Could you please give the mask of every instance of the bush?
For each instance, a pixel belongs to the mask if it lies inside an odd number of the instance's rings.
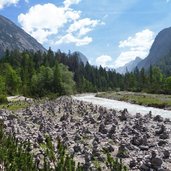
[[[5,103],[9,102],[7,101],[7,97],[4,95],[0,95],[0,104]]]

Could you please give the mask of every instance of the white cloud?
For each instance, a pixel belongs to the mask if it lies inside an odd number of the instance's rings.
[[[64,6],[68,8],[70,6],[73,4],[77,4],[82,0],[65,0],[64,2]]]
[[[89,18],[83,18],[85,19],[81,19],[77,21],[76,21],[72,24],[70,26],[68,30],[66,31],[69,33],[78,32],[78,36],[82,36],[87,34],[89,32],[96,26],[98,26],[96,25],[100,23],[100,21],[98,20],[92,20]]]
[[[0,9],[2,9],[6,6],[15,5],[20,1],[18,0],[0,0]]]
[[[103,67],[108,67],[111,65],[108,63],[112,61],[112,57],[108,55],[102,55],[96,58],[96,63],[99,67],[101,65]]]
[[[18,16],[18,20],[24,30],[35,38],[41,43],[47,43],[52,42],[57,44],[66,43],[73,43],[77,46],[80,46],[88,44],[92,42],[92,38],[86,35],[88,33],[93,30],[96,25],[101,24],[99,20],[93,20],[89,18],[81,18],[81,11],[77,11],[70,8],[69,7],[70,5],[79,3],[81,1],[79,0],[65,0],[64,2],[64,6],[59,7],[51,3],[49,3],[42,5],[39,4],[31,7],[28,12],[29,13],[23,14],[23,13]]]
[[[119,43],[119,47],[122,48],[126,48],[126,50],[122,52],[121,53],[116,60],[114,66],[115,64],[115,68],[117,68],[124,65],[129,62],[133,60],[138,56],[138,57],[145,58],[148,54],[152,44],[154,40],[154,32],[148,29],[146,29],[142,31],[137,33],[133,36],[128,38],[127,40],[121,41]]]
[[[55,44],[59,44],[68,43],[66,44],[70,43],[74,43],[77,47],[78,46],[86,45],[92,42],[92,38],[87,36],[82,38],[78,38],[73,36],[72,33],[71,34],[67,34],[62,37],[57,41],[56,40]]]
[[[47,41],[48,36],[52,35],[53,34],[57,34],[59,30],[59,29],[63,27],[65,23],[67,23],[69,19],[75,18],[79,18],[79,14],[70,10],[66,12],[63,8],[55,6],[54,4],[48,3],[49,4],[40,5],[36,5],[30,8],[28,13],[26,14],[21,14],[18,16],[18,20],[21,25],[22,25],[23,29],[34,37],[40,42],[42,43],[46,41]]]

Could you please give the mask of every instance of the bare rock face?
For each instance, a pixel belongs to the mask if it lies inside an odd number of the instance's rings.
[[[38,51],[42,52],[46,52],[46,49],[32,37],[19,27],[16,25],[11,21],[3,16],[0,15],[0,26],[1,30],[0,35],[0,57],[4,54],[7,49],[10,51],[18,50],[21,51],[27,50],[36,52]]]
[[[166,58],[170,56],[171,48],[171,38],[170,40],[171,32],[171,27],[168,28],[164,29],[161,31],[159,33],[156,37],[153,43],[148,56],[143,60],[139,62],[137,66],[139,69],[143,68],[147,69],[151,66],[149,65],[155,65],[159,64],[161,59],[163,59],[165,61],[168,59]],[[163,67],[165,68],[164,65]],[[164,61],[163,63],[165,63]]]

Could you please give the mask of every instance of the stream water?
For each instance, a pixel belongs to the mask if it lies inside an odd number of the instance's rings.
[[[171,118],[171,111],[167,110],[160,109],[152,107],[148,107],[134,104],[129,104],[131,103],[121,101],[113,100],[102,98],[95,97],[95,94],[83,94],[79,95],[73,96],[73,99],[82,100],[80,101],[90,102],[96,105],[99,105],[107,108],[111,108],[116,110],[119,111],[124,109],[127,108],[128,112],[131,114],[135,115],[136,113],[140,113],[144,115],[148,113],[151,111],[153,115],[160,115],[166,118]]]

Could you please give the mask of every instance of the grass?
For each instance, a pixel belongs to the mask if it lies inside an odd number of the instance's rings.
[[[27,107],[31,104],[28,103],[23,101],[24,102],[12,102],[0,104],[0,109],[6,109],[11,111],[15,111],[26,108]]]
[[[95,96],[100,97],[111,99],[122,101],[131,102],[129,103],[137,104],[141,105],[154,107],[166,109],[171,109],[171,95],[155,94],[140,93],[130,92],[123,91],[119,92],[107,92],[99,93]]]

